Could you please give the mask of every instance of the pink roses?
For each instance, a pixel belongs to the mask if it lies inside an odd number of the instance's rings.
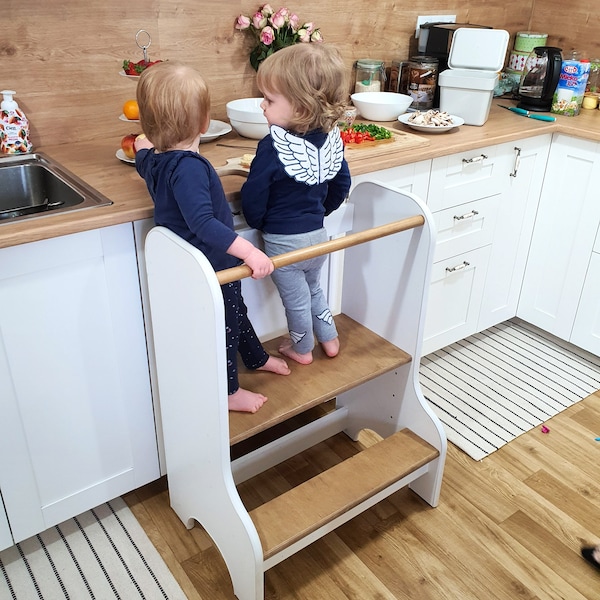
[[[284,7],[276,11],[268,4],[264,4],[253,16],[238,15],[234,25],[237,30],[250,32],[256,40],[257,44],[250,54],[250,63],[256,71],[261,63],[267,56],[280,49],[298,43],[322,42],[322,37],[319,29],[315,28],[312,22],[300,24],[299,17]]]

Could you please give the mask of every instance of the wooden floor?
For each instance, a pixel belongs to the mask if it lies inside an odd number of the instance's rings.
[[[600,392],[595,393],[547,422],[549,434],[536,427],[478,463],[450,444],[439,507],[432,509],[409,489],[400,491],[266,573],[264,597],[270,600],[393,600],[600,600],[600,574],[585,563],[578,552],[582,543],[597,543],[600,539],[600,440]],[[124,497],[190,600],[231,600],[235,599],[225,565],[207,535],[198,525],[188,532],[170,508],[164,478]],[[248,509],[355,452],[354,445],[342,434],[300,458],[293,459],[239,487]]]

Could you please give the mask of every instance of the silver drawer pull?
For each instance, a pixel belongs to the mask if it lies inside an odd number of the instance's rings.
[[[463,215],[454,215],[453,219],[458,221],[472,218],[478,215],[479,214],[477,210],[473,210],[468,213],[466,213]]]
[[[462,159],[462,162],[467,164],[471,164],[481,162],[486,159],[488,158],[488,156],[483,154],[479,156],[468,159]]]
[[[464,269],[469,266],[470,266],[470,263],[466,261],[462,261],[464,262],[460,264],[452,267],[447,267],[446,270],[449,273],[451,273],[459,271]]]
[[[509,175],[511,177],[517,177],[518,170],[520,166],[521,152],[521,148],[517,147],[514,147],[515,155],[515,160],[513,170]]]

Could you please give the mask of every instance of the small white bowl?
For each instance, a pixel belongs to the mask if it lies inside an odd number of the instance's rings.
[[[254,139],[262,139],[269,131],[268,123],[260,106],[264,98],[245,98],[231,101],[226,104],[227,115],[233,128],[242,136]]]
[[[352,102],[357,108],[363,118],[374,121],[391,121],[396,120],[398,116],[406,112],[413,100],[410,96],[393,92],[359,92],[351,95]]]

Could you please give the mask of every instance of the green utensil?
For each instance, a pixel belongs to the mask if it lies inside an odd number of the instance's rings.
[[[553,122],[557,119],[552,116],[545,115],[533,113],[527,110],[521,108],[504,106],[505,105],[497,105],[500,107],[504,108],[513,112],[519,115],[538,120],[542,121]]]

